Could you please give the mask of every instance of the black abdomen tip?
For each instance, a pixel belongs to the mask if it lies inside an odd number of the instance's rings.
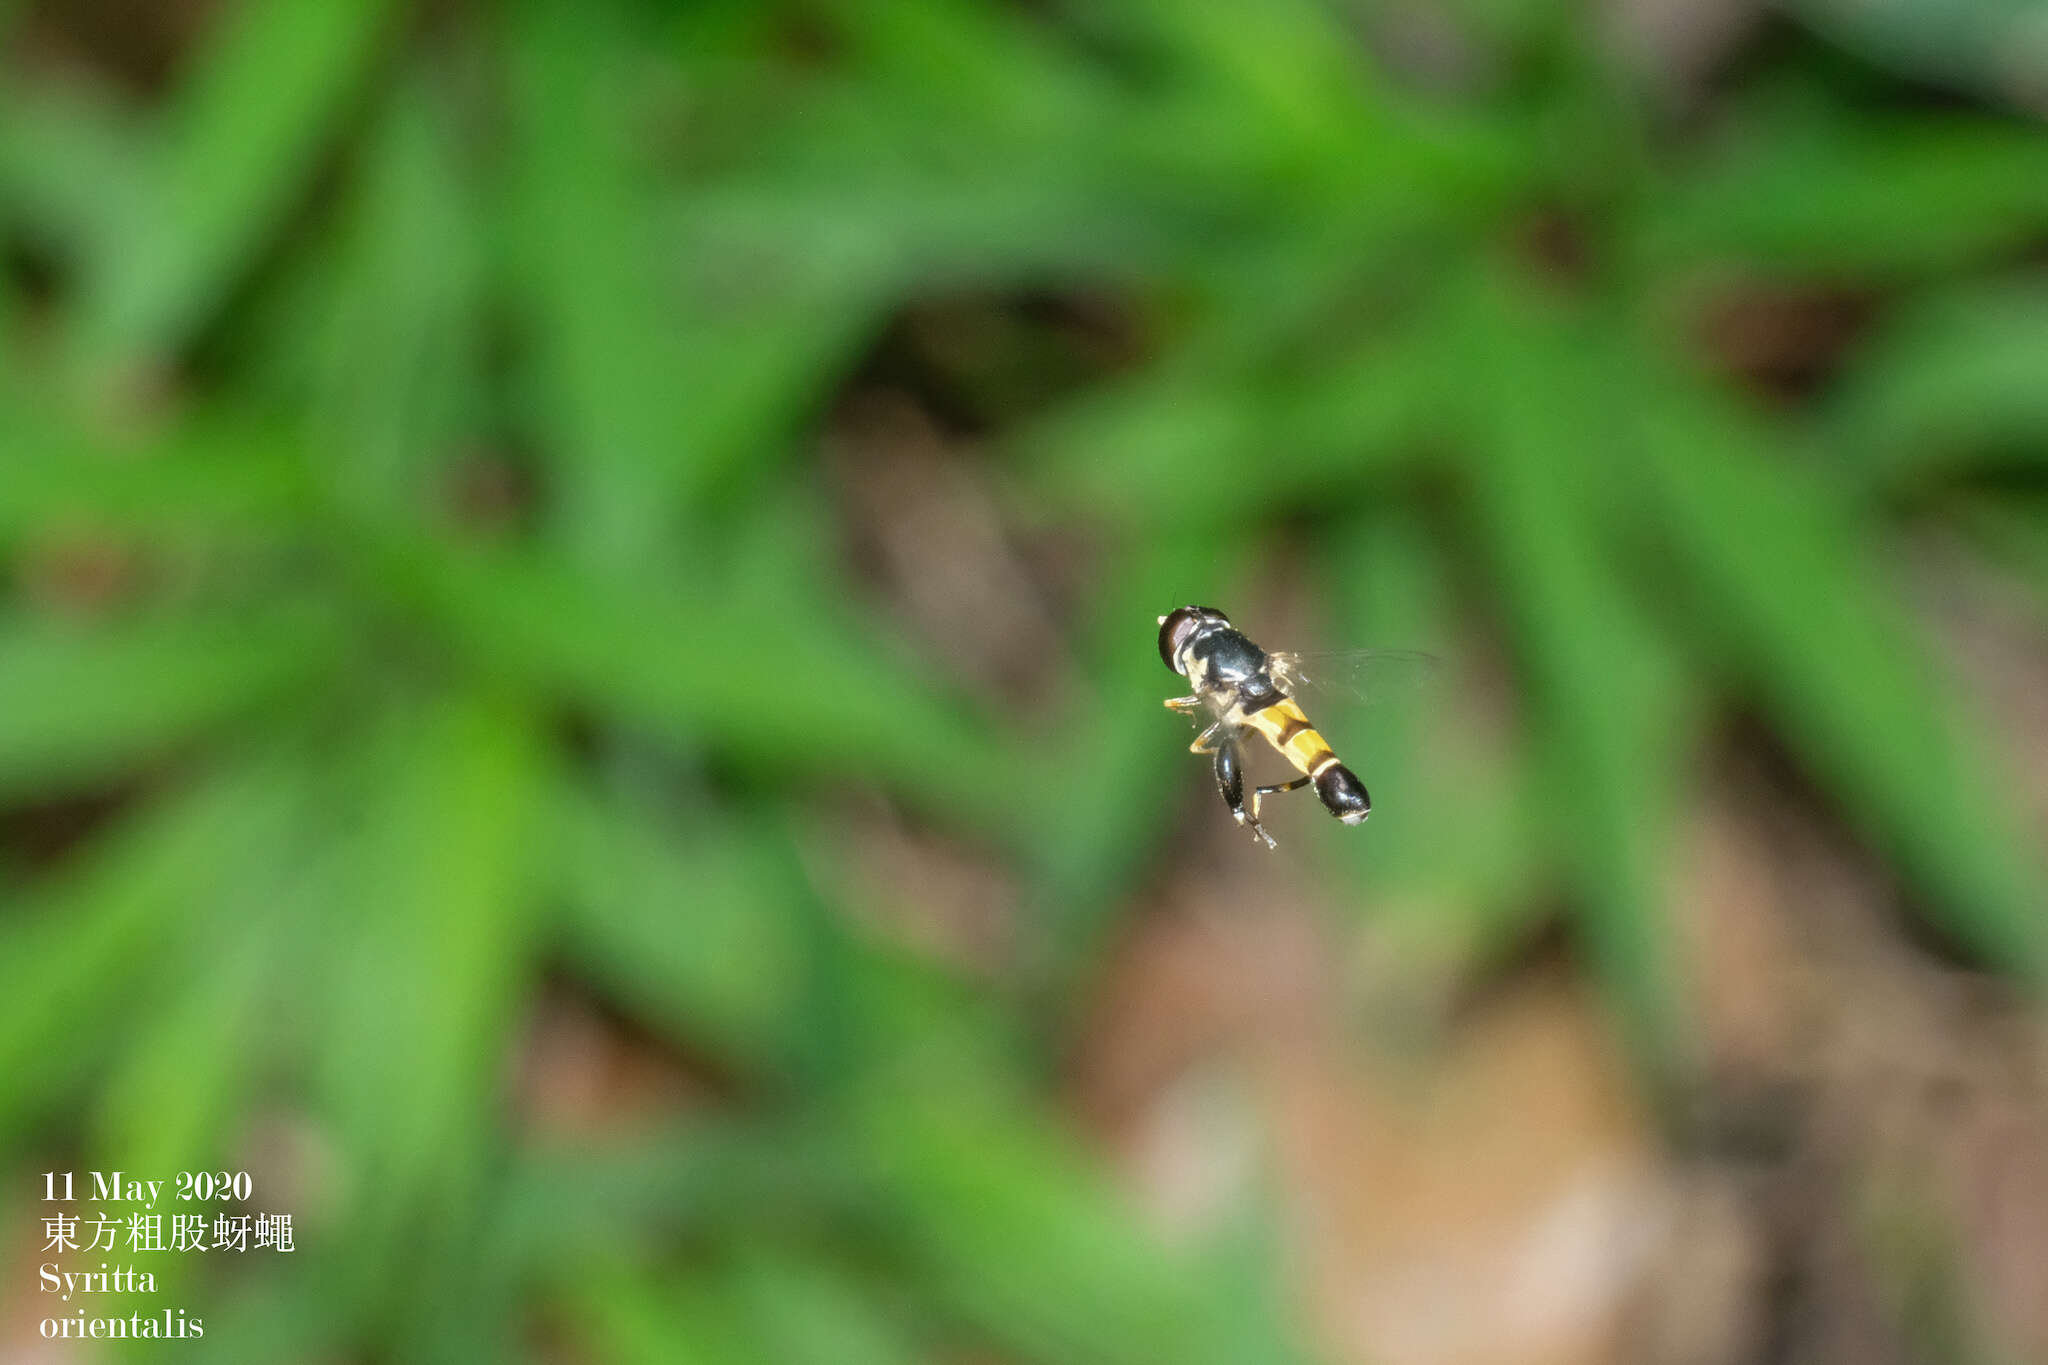
[[[1330,812],[1347,825],[1355,825],[1366,819],[1371,809],[1368,792],[1354,773],[1342,764],[1335,764],[1326,769],[1315,780],[1315,787],[1320,798]]]

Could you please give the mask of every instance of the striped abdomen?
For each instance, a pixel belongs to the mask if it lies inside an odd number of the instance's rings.
[[[1247,716],[1244,724],[1265,736],[1295,767],[1312,779],[1318,795],[1330,812],[1348,825],[1362,822],[1370,812],[1370,798],[1363,784],[1341,761],[1292,699],[1286,697]]]

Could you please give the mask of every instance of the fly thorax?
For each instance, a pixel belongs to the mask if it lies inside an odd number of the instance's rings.
[[[1187,647],[1190,675],[1206,686],[1218,689],[1237,689],[1264,676],[1265,654],[1244,635],[1232,628],[1224,627],[1205,632],[1191,641]]]
[[[1258,673],[1232,688],[1233,710],[1240,716],[1246,716],[1265,709],[1284,700],[1285,696],[1265,674]]]

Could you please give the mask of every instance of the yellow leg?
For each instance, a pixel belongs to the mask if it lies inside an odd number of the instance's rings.
[[[1250,806],[1250,820],[1256,827],[1258,823],[1262,799],[1266,796],[1280,794],[1298,789],[1308,784],[1313,779],[1305,775],[1285,783],[1256,787],[1251,795]]]

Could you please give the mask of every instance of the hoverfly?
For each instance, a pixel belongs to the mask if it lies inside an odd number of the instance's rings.
[[[1214,608],[1188,605],[1158,618],[1160,655],[1169,668],[1191,681],[1192,694],[1165,700],[1165,707],[1188,715],[1205,711],[1212,720],[1189,747],[1193,753],[1213,756],[1215,777],[1221,794],[1236,821],[1271,848],[1276,845],[1259,820],[1261,799],[1313,784],[1324,806],[1345,825],[1361,824],[1372,811],[1368,790],[1312,725],[1292,695],[1310,681],[1303,655],[1264,651]],[[1261,736],[1301,773],[1291,781],[1255,787],[1246,806],[1241,743],[1247,730]],[[1431,665],[1431,656],[1359,653],[1332,657],[1350,663],[1393,657]]]

